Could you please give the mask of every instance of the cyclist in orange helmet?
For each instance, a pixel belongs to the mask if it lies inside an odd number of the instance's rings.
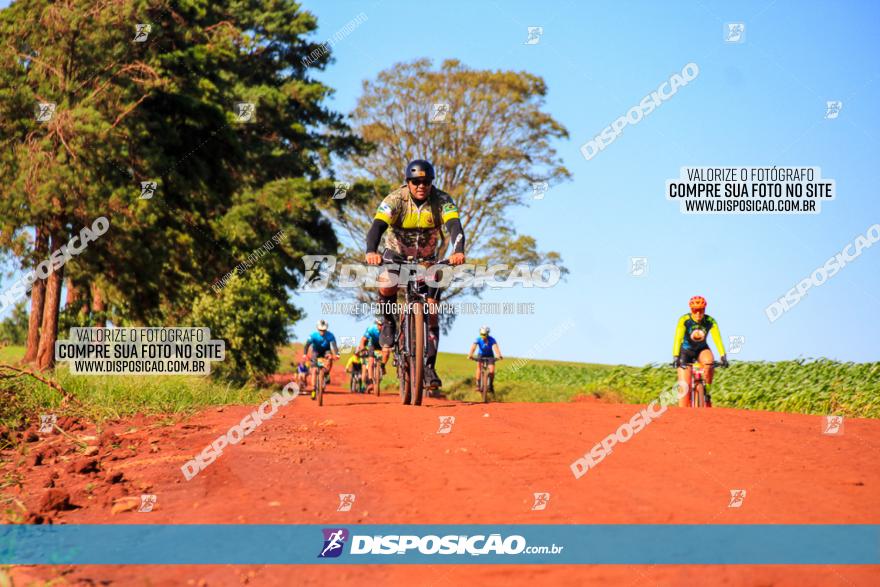
[[[689,398],[690,364],[697,360],[705,367],[706,389],[707,398],[714,373],[714,356],[708,345],[707,339],[710,333],[717,349],[721,356],[720,361],[725,368],[728,364],[726,352],[717,322],[710,316],[705,313],[707,304],[706,300],[701,296],[693,296],[689,302],[690,312],[680,317],[676,326],[673,350],[673,366],[678,369],[678,379],[680,391],[679,407],[689,407]]]

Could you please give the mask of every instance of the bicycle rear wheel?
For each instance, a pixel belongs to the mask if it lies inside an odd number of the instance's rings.
[[[378,359],[374,359],[373,363],[373,367],[372,380],[373,388],[377,397],[380,395],[381,377],[381,363]]]
[[[425,317],[423,303],[417,302],[412,304],[412,312],[410,316],[410,371],[411,405],[421,405],[424,386]]]
[[[410,402],[410,395],[411,395],[409,383],[409,368],[408,361],[401,355],[397,363],[397,374],[399,382],[399,387],[401,400],[404,405],[408,405]]]

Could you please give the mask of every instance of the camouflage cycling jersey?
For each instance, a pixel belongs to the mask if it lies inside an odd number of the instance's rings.
[[[436,257],[441,238],[442,225],[451,219],[459,218],[458,209],[450,195],[433,186],[431,193],[424,203],[419,206],[412,197],[407,186],[402,185],[385,197],[378,207],[375,218],[386,222],[389,226],[386,236],[386,248],[399,255],[412,256],[428,259],[432,259]]]

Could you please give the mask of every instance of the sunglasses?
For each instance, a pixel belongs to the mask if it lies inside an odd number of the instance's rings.
[[[426,179],[412,179],[408,181],[415,186],[430,185],[432,180]]]

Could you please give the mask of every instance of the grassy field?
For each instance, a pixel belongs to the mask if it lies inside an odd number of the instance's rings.
[[[712,390],[713,406],[813,414],[832,414],[856,417],[880,417],[880,363],[842,363],[824,359],[769,362],[735,362],[727,369],[718,370]],[[586,391],[601,395],[614,393],[626,402],[643,403],[655,398],[676,381],[672,369],[662,366],[647,366],[642,368],[624,367],[614,369],[587,386]]]
[[[834,414],[865,417],[880,417],[880,363],[853,364],[822,360],[810,361],[738,362],[719,372],[712,390],[713,402],[715,406],[816,414]],[[211,405],[258,403],[270,395],[274,389],[254,386],[233,386],[198,376],[73,376],[62,366],[51,376],[82,403],[66,409],[69,414],[85,416],[97,421],[140,413],[153,414],[186,414]],[[675,384],[675,371],[665,366],[634,367],[512,358],[496,363],[495,401],[516,402],[562,402],[586,395],[631,403],[647,403]],[[59,406],[62,398],[58,392],[28,376],[0,379],[0,424],[9,425]],[[437,364],[446,396],[456,401],[478,401],[478,396],[473,389],[476,364],[460,354],[440,353]],[[292,372],[292,363],[301,352],[300,344],[280,348],[280,372]],[[23,347],[0,347],[0,361],[14,364],[23,354]],[[395,368],[389,367],[383,386],[386,393],[397,393]],[[350,355],[343,355],[340,362],[344,365]]]
[[[76,376],[69,373],[66,365],[60,365],[50,377],[80,401],[81,405],[69,405],[65,410],[66,414],[81,416],[97,421],[118,418],[138,413],[149,414],[175,414],[190,413],[207,406],[242,403],[258,403],[272,392],[253,386],[233,386],[217,382],[203,376],[168,375],[164,376],[132,376],[118,375],[96,376]],[[0,425],[14,425],[23,418],[54,410],[60,406],[63,398],[58,391],[26,375],[0,381]],[[13,364],[24,355],[24,347],[5,347],[0,350],[0,361]]]

